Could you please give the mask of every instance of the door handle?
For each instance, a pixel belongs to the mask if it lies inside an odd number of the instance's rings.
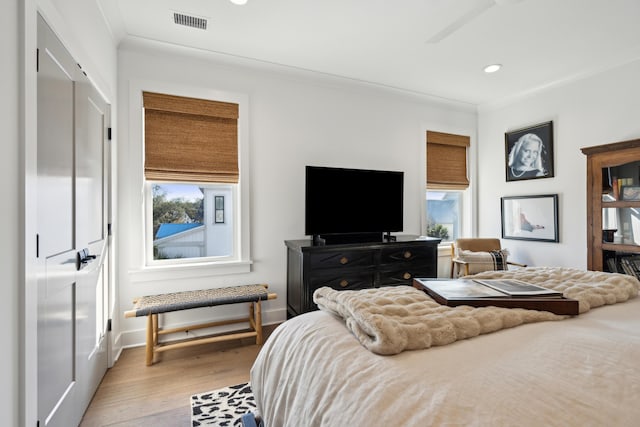
[[[91,255],[88,248],[85,248],[77,252],[76,260],[76,264],[77,270],[79,270],[87,266],[88,263],[93,260],[96,259],[97,255]]]

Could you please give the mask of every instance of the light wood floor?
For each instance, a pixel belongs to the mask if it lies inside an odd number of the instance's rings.
[[[145,347],[125,349],[113,367],[108,370],[82,420],[81,427],[130,427],[137,426],[172,427],[190,426],[190,396],[197,393],[205,392],[248,381],[250,369],[261,347],[256,345],[255,338],[202,345],[160,353],[160,361],[149,367],[145,366]],[[264,326],[265,339],[276,326]]]

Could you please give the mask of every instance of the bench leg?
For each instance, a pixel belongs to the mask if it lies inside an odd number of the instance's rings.
[[[153,363],[154,353],[154,348],[157,343],[158,337],[157,331],[158,325],[158,314],[151,314],[147,316],[147,323],[146,346],[146,365],[150,367]]]
[[[256,345],[262,345],[263,341],[262,321],[261,306],[261,302],[260,300],[251,305],[251,311],[253,315],[255,323],[256,339]],[[255,310],[252,308],[255,303]]]
[[[158,321],[159,319],[158,314],[154,314],[153,316],[152,314],[153,335],[153,345],[154,347],[158,345],[159,337],[159,326]]]

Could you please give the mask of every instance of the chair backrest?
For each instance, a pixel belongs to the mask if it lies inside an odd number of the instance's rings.
[[[489,252],[494,251],[501,251],[501,246],[500,239],[494,238],[459,238],[451,247],[451,277],[457,277],[455,270],[456,267],[460,268],[459,262],[460,250],[464,250],[479,253],[483,252],[490,256]],[[471,261],[466,257],[464,265],[464,275],[473,274],[495,267],[495,263],[488,263],[486,259],[478,262],[477,255],[474,257],[475,261]],[[502,269],[506,269],[506,257],[502,258],[504,262]],[[473,262],[474,267],[471,269],[469,262]],[[489,259],[495,260],[494,257]]]
[[[500,250],[501,246],[500,239],[494,238],[460,238],[455,241],[455,248],[462,250],[467,250],[476,252],[483,251],[491,251]]]

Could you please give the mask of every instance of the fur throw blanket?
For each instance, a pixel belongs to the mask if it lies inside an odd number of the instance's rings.
[[[548,312],[513,308],[484,307],[476,308],[468,306],[449,307],[438,304],[424,292],[409,286],[397,286],[352,291],[339,291],[326,287],[317,289],[314,293],[314,301],[320,308],[344,319],[347,327],[366,348],[375,353],[383,355],[397,354],[405,350],[421,349],[449,344],[461,340],[527,323],[552,320],[559,320],[569,317]],[[516,270],[483,272],[466,278],[511,278],[562,291],[564,296],[579,300],[579,313],[584,313],[595,307],[625,301],[637,295],[640,284],[635,277],[624,275],[564,268],[531,267]]]

